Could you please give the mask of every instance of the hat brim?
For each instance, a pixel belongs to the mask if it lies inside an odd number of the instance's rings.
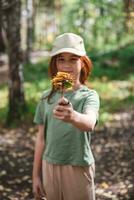
[[[65,53],[65,52],[74,54],[80,56],[85,56],[86,54],[86,52],[84,51],[79,51],[75,49],[71,48],[63,48],[61,49],[60,49],[56,51],[54,51],[54,50],[50,52],[50,55],[51,57],[57,55],[61,53]]]

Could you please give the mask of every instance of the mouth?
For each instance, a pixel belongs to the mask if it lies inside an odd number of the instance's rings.
[[[71,71],[60,71],[63,72],[71,74],[74,72]]]

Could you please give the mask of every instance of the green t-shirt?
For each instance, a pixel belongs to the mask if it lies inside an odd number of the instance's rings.
[[[83,132],[71,124],[55,118],[53,115],[53,110],[57,103],[61,95],[59,92],[54,93],[51,99],[49,104],[47,100],[42,98],[46,97],[50,92],[50,90],[46,90],[43,95],[38,104],[37,107],[34,119],[35,124],[44,124],[45,128],[45,149],[43,155],[43,159],[47,160],[49,163],[58,164],[67,164],[75,166],[87,166],[94,162],[94,158],[92,154],[90,146],[91,134],[90,132]],[[98,112],[100,103],[99,102],[99,97],[96,91],[90,89],[84,86],[79,89],[75,91],[70,91],[65,93],[64,96],[66,98],[72,103],[73,109],[83,114],[89,108],[95,111],[97,119],[98,117]]]

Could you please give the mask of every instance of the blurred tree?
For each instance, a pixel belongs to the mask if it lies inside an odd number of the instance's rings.
[[[61,26],[61,17],[62,17],[61,13],[61,9],[62,5],[61,0],[40,0],[39,2],[37,16],[36,21],[37,29],[36,34],[37,38],[36,42],[38,42],[38,44],[39,48],[46,47],[50,48],[51,44],[52,41],[54,37],[58,34],[59,34]]]
[[[133,32],[134,17],[133,0],[115,0],[117,1],[109,0],[75,0],[22,0],[30,6],[30,10],[27,5],[29,14],[33,12],[33,14],[27,20],[28,27],[27,34],[27,52],[29,52],[32,47],[41,49],[45,47],[51,47],[54,36],[63,32],[74,32],[83,36],[88,50],[91,51],[91,49],[97,51],[109,50],[113,48],[119,47],[128,43],[133,40]],[[34,34],[34,29],[36,26],[35,32],[36,32],[35,42],[34,45],[32,39]],[[126,30],[129,26],[129,32]],[[35,16],[37,13],[36,20],[35,22]],[[124,23],[126,27],[124,30]]]
[[[7,0],[1,0],[0,3],[2,10],[2,25],[6,35],[6,44],[9,61],[9,108],[7,118],[7,123],[10,124],[15,121],[21,119],[22,113],[26,108],[23,86],[23,79],[22,64],[22,60],[21,56],[22,56],[20,45],[20,26],[21,6],[21,0],[11,0],[13,1]]]
[[[26,46],[27,44],[26,55],[26,62],[30,62],[30,53],[32,50],[35,37],[35,25],[36,9],[37,4],[36,0],[26,0],[26,4],[27,16],[27,35],[26,39],[27,37],[26,42],[27,42]]]
[[[55,9],[54,15],[55,21],[54,19],[55,26],[57,30],[58,31],[56,31],[58,35],[60,31],[61,26],[60,28],[61,24],[61,15],[62,5],[61,0],[54,0],[54,11]]]
[[[43,3],[45,7],[48,8],[54,8],[54,4],[56,0],[47,0],[43,1],[45,0],[40,0],[40,2],[42,5]]]
[[[134,1],[132,0],[123,0],[124,4],[124,8],[125,18],[125,22],[124,23],[126,32],[131,33],[134,31]]]
[[[115,1],[111,0],[89,0],[91,1],[85,0],[86,1],[80,0],[69,0],[69,4],[67,0],[63,0],[62,7],[62,13],[61,11],[62,17],[61,24],[59,32],[63,31],[61,32],[71,31],[82,35],[84,38],[88,51],[95,50],[95,48],[98,52],[98,50],[102,51],[109,50],[116,47],[119,47],[128,43],[133,40],[133,32],[134,27],[132,24],[134,24],[134,11],[133,7],[134,1],[132,0],[119,0]],[[128,21],[130,26],[130,22],[131,20],[131,28],[129,27],[130,32],[124,31],[124,21],[126,21],[124,16],[124,7],[129,7],[129,16],[132,19]],[[131,7],[129,2],[129,4],[128,5],[128,1],[131,1]],[[125,14],[127,16],[128,14]]]
[[[4,52],[5,51],[5,47],[4,42],[2,31],[2,16],[1,3],[0,6],[0,52]]]

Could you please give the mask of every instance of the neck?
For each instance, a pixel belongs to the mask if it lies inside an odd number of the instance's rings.
[[[75,82],[73,86],[73,90],[76,90],[82,87],[82,84],[78,81],[79,82]]]

